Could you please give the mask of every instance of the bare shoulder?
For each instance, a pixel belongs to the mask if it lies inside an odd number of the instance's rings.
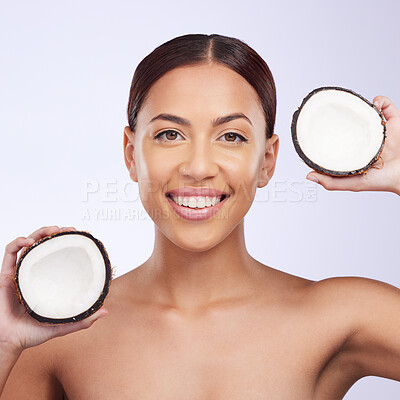
[[[362,277],[335,277],[324,279],[320,281],[316,281],[309,287],[315,298],[322,302],[334,302],[336,306],[345,306],[358,312],[367,311],[371,305],[375,307],[379,303],[389,308],[397,302],[400,291],[397,287],[387,283],[373,279]]]
[[[306,314],[315,316],[318,324],[328,326],[331,332],[335,332],[342,340],[343,345],[357,342],[361,344],[371,343],[372,338],[376,341],[383,340],[383,329],[392,329],[396,320],[400,329],[400,289],[388,283],[364,277],[332,277],[317,281],[306,279],[279,271],[274,270],[274,285],[279,296],[286,302],[295,302],[297,308],[301,308]]]
[[[320,389],[332,387],[335,380],[341,379],[341,383],[348,381],[344,386],[348,389],[355,381],[365,376],[377,376],[391,379],[400,380],[400,342],[398,334],[400,330],[400,289],[390,284],[369,278],[359,277],[335,277],[316,282],[312,285],[311,296],[317,304],[329,311],[332,320],[338,322],[344,334],[345,339],[323,371],[320,376]]]
[[[307,289],[309,298],[316,308],[323,308],[331,313],[331,318],[340,318],[347,317],[347,328],[354,334],[367,325],[376,319],[376,313],[381,311],[387,314],[394,312],[399,309],[400,301],[400,289],[394,286],[384,282],[364,277],[351,277],[333,277],[313,282],[308,285]]]

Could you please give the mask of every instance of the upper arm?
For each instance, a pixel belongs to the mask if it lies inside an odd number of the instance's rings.
[[[38,346],[24,350],[21,354],[13,368],[9,376],[1,396],[1,400],[19,400],[23,399],[36,400],[62,400],[63,392],[62,388],[54,374],[52,349],[50,341]]]
[[[367,376],[372,375],[400,381],[400,289],[386,283],[366,278],[349,277],[345,278],[332,278],[338,280],[333,283],[335,291],[331,293],[337,298],[342,297],[340,301],[341,305],[347,305],[348,309],[346,311],[351,317],[348,329],[352,331],[338,356],[340,358],[342,353],[348,363],[356,367],[360,376]]]

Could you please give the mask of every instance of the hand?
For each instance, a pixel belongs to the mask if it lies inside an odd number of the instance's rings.
[[[346,177],[335,177],[326,175],[313,171],[307,175],[307,180],[314,176],[325,189],[330,190],[367,191],[386,191],[393,192],[400,195],[400,113],[388,97],[380,96],[376,96],[373,101],[376,107],[381,110],[386,120],[386,138],[381,156],[382,160],[379,159],[363,174]]]
[[[33,244],[36,241],[46,236],[61,231],[77,230],[74,228],[59,228],[55,226],[43,227],[34,232],[26,238],[21,236],[9,243],[6,248],[1,269],[0,280],[0,350],[8,352],[20,352],[26,348],[38,345],[54,337],[61,336],[83,329],[89,328],[95,321],[108,313],[106,309],[102,308],[86,319],[73,323],[61,325],[48,325],[37,321],[27,314],[24,306],[19,301],[13,279],[14,278],[18,251]]]

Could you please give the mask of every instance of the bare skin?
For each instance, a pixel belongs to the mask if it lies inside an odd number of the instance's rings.
[[[273,399],[341,399],[351,386],[363,376],[374,375],[400,380],[400,342],[397,338],[400,330],[400,290],[387,284],[363,278],[333,278],[315,282],[287,274],[260,263],[250,256],[245,247],[243,219],[254,199],[256,188],[267,185],[274,171],[278,150],[279,137],[265,138],[265,120],[254,89],[239,75],[224,66],[212,64],[179,68],[169,72],[154,84],[139,115],[135,134],[126,126],[124,133],[124,157],[131,177],[139,186],[142,203],[155,223],[155,241],[152,255],[145,263],[113,281],[104,308],[109,314],[90,327],[28,347],[18,356],[0,399],[63,399],[64,394],[69,400],[156,399],[240,400]],[[231,195],[226,204],[224,217],[195,222],[184,220],[175,215],[165,196],[169,190],[182,186],[215,188],[227,191]],[[386,150],[394,161],[388,167],[360,189],[357,182],[344,190],[388,190],[400,195],[400,150],[394,150],[400,138],[400,115],[388,99],[380,97],[382,109],[389,108],[396,115],[390,116],[392,140]],[[216,117],[238,112],[244,113],[252,123],[237,119],[213,128],[211,122]],[[170,113],[190,120],[191,127],[165,120],[149,121],[159,113]],[[233,131],[248,139],[247,143],[233,144],[223,135]],[[155,135],[168,129],[180,133],[159,141],[152,139]],[[374,180],[379,181],[383,171],[388,178],[383,189],[373,188]],[[337,188],[321,180],[328,190]]]
[[[144,264],[126,275],[115,280],[105,305],[110,314],[96,323],[89,329],[55,339],[23,352],[11,374],[2,399],[19,399],[29,395],[30,399],[63,399],[63,390],[70,400],[91,399],[185,399],[189,398],[208,399],[341,399],[355,381],[366,374],[354,356],[353,348],[345,344],[354,334],[356,313],[351,294],[362,282],[343,283],[344,277],[315,283],[280,272],[254,262],[253,290],[238,297],[190,311],[180,310],[170,304],[153,300],[149,293],[156,293],[154,286],[146,283],[143,272],[148,266]],[[358,301],[368,301],[369,294],[364,289],[364,298],[358,297]],[[337,298],[338,290],[344,295]]]

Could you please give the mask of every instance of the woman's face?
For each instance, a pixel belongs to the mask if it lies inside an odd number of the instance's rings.
[[[164,75],[152,86],[138,115],[136,131],[133,135],[129,127],[125,128],[124,142],[125,160],[132,179],[138,183],[141,200],[146,211],[166,237],[178,246],[190,251],[205,251],[224,240],[240,223],[252,204],[257,187],[265,186],[273,174],[278,150],[278,138],[276,134],[267,141],[265,116],[254,88],[241,76],[229,68],[216,63],[175,68]],[[228,195],[216,208],[211,207],[193,212],[188,206],[175,204],[167,194],[184,188],[195,188],[216,189]],[[204,219],[195,219],[194,213],[208,212],[212,209],[219,211]],[[221,117],[237,114],[223,121]],[[170,115],[153,119],[161,114]],[[201,208],[204,204],[195,204]],[[186,211],[190,217],[184,217]]]

